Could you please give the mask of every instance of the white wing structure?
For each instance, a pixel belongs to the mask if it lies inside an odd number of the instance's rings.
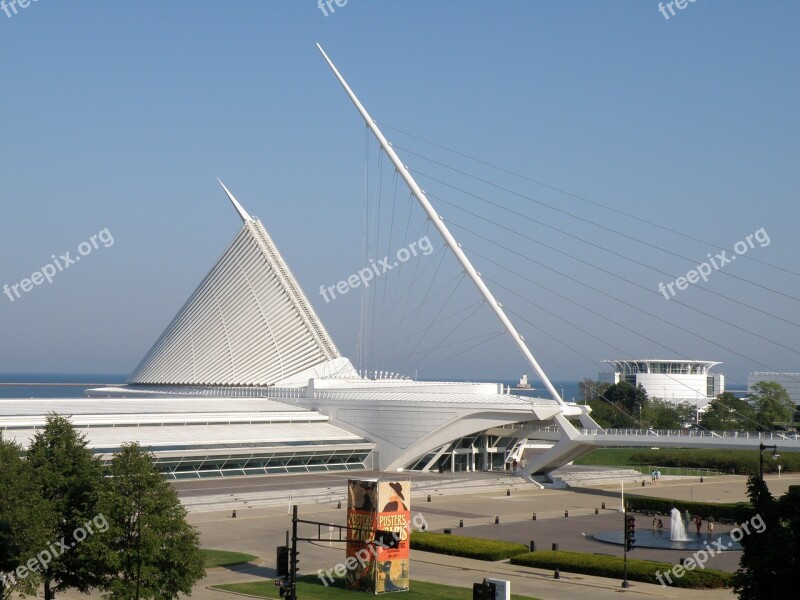
[[[225,190],[244,222],[242,229],[129,378],[130,384],[167,385],[254,386],[289,385],[295,380],[304,384],[315,375],[356,377],[350,362],[342,357],[260,220],[249,216],[230,193]]]
[[[372,470],[461,472],[484,471],[514,472],[528,479],[553,471],[597,447],[700,447],[757,449],[765,434],[727,436],[725,432],[693,435],[649,430],[604,430],[590,417],[590,407],[563,401],[522,338],[408,170],[329,58],[324,59],[433,225],[553,399],[514,394],[501,383],[418,381],[381,372],[360,377],[349,360],[342,356],[261,222],[250,215],[223,184],[223,189],[244,225],[132,374],[126,385],[86,389],[87,398],[3,400],[0,404],[0,433],[25,447],[53,411],[72,416],[74,425],[86,435],[87,445],[106,462],[127,442],[136,441],[150,450],[164,476],[172,479]],[[800,451],[800,440],[775,434],[782,451]]]

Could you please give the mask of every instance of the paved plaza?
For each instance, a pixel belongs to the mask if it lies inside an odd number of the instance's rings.
[[[549,549],[555,541],[561,549],[621,556],[621,547],[590,540],[591,532],[621,528],[619,484],[604,486],[558,490],[515,489],[509,497],[496,489],[462,494],[433,495],[428,503],[426,495],[413,495],[411,510],[414,515],[422,514],[433,531],[452,527],[453,533],[523,542],[535,541],[538,549]],[[735,598],[731,590],[684,590],[633,582],[628,590],[620,590],[619,581],[563,572],[559,580],[553,580],[553,572],[514,566],[506,562],[491,563],[416,551],[412,551],[411,575],[414,579],[467,587],[487,576],[511,580],[513,592],[549,600],[573,599],[581,595],[600,600],[620,597],[710,600]],[[288,504],[282,507],[240,508],[234,520],[229,509],[192,513],[188,519],[200,529],[203,548],[246,552],[260,557],[252,563],[235,569],[212,568],[191,596],[199,600],[235,598],[226,593],[209,589],[212,585],[274,578],[275,547],[284,544],[291,521]],[[732,502],[745,500],[745,476],[725,476],[704,479],[668,479],[659,487],[626,487],[626,492],[679,499],[713,502]],[[299,546],[301,575],[335,567],[344,557],[343,543],[303,543]],[[301,518],[340,524],[345,522],[345,511],[331,503],[299,506]],[[676,562],[688,552],[636,548],[631,557]],[[789,485],[800,485],[800,476],[768,476],[767,481],[774,495],[784,494]],[[735,571],[740,554],[732,552],[712,559],[707,566],[730,571]],[[217,481],[211,484],[217,494],[227,485],[266,486],[246,479],[229,482]],[[315,484],[343,485],[343,476],[313,478]],[[292,478],[273,479],[268,486],[292,489]],[[197,493],[197,486],[182,484],[182,492]],[[75,599],[87,597],[71,592],[58,597]],[[311,477],[293,482],[309,486]],[[648,519],[642,517],[637,527],[645,526]],[[604,501],[607,508],[594,514]],[[500,518],[500,525],[494,525],[495,516]],[[715,533],[730,528],[716,527]],[[301,536],[312,533],[301,529]],[[457,527],[463,518],[464,528]]]

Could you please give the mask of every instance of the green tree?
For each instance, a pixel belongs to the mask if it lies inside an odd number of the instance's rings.
[[[762,429],[772,429],[775,423],[791,423],[796,408],[785,388],[777,382],[758,382],[751,387],[749,397],[756,410],[756,419]]]
[[[611,383],[597,381],[587,378],[586,378],[579,383],[579,387],[582,398],[583,396],[584,403],[588,404],[590,402],[599,398],[610,387]]]
[[[27,457],[34,480],[44,501],[43,516],[46,522],[50,524],[49,540],[65,540],[70,549],[60,549],[59,553],[41,573],[45,600],[52,600],[55,592],[73,588],[86,593],[99,584],[96,567],[89,559],[86,546],[82,543],[75,543],[74,533],[97,515],[97,502],[100,489],[103,483],[102,469],[99,461],[88,447],[84,437],[78,433],[68,419],[52,413],[47,418],[45,427],[36,433],[30,446]]]
[[[609,386],[603,395],[606,400],[618,406],[630,415],[636,415],[638,418],[638,411],[639,407],[643,408],[649,399],[647,393],[641,385],[636,386],[624,381],[620,381],[619,383]]]
[[[641,386],[636,387],[624,381],[614,385],[609,385],[601,392],[596,387],[597,395],[587,403],[592,408],[591,416],[602,428],[627,428],[640,426],[640,407],[644,408],[648,401],[647,394]]]
[[[745,534],[740,543],[743,549],[739,567],[734,576],[734,589],[741,600],[758,600],[796,596],[796,584],[794,576],[798,567],[798,542],[800,535],[800,488],[793,486],[787,494],[779,500],[774,499],[763,480],[757,474],[748,478],[748,493],[756,515],[750,519],[750,534]],[[762,526],[756,529],[753,524],[757,518]]]
[[[603,428],[630,428],[638,426],[634,418],[632,417],[622,409],[616,406],[611,405],[607,402],[599,398],[588,402],[591,409],[591,418],[597,422]]]
[[[43,502],[34,483],[28,463],[21,458],[21,448],[17,444],[3,439],[0,434],[0,600],[5,600],[17,594],[34,595],[39,583],[38,574],[34,572],[22,577],[17,573],[17,569],[26,565],[28,561],[47,547],[47,539],[48,530],[43,519]]]
[[[792,558],[789,567],[795,575],[800,567],[800,485],[790,486],[788,490],[778,501],[781,524],[787,534],[785,540],[787,544],[785,548],[786,553]]]
[[[710,430],[732,430],[753,429],[756,417],[755,412],[748,402],[738,398],[732,392],[724,392],[711,401],[701,417],[700,424],[703,428]]]
[[[659,398],[654,398],[647,401],[642,412],[642,420],[645,425],[654,429],[681,429],[685,423],[690,423],[694,421],[696,409],[694,405],[688,402],[675,403]]]
[[[177,598],[180,593],[189,595],[194,584],[204,576],[203,558],[200,551],[198,533],[186,520],[186,512],[175,491],[165,480],[154,464],[151,455],[136,443],[123,446],[112,462],[108,484],[102,495],[100,507],[110,526],[107,531],[94,537],[89,544],[98,560],[103,561],[106,579],[103,587],[109,600],[123,600],[146,599],[169,600]]]

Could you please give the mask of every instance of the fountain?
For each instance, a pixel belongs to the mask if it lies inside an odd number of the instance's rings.
[[[670,514],[671,518],[670,535],[670,540],[673,541],[681,541],[679,542],[689,541],[689,537],[687,535],[682,516],[680,512],[677,508],[673,508]]]
[[[640,514],[636,516],[635,547],[640,548],[652,548],[684,551],[689,550],[707,550],[710,544],[721,544],[720,548],[724,548],[729,551],[741,551],[743,547],[738,543],[742,536],[734,539],[729,531],[721,531],[714,535],[701,533],[688,535],[683,518],[679,511],[674,508],[670,511],[671,524],[668,530],[659,526],[662,517],[666,520],[668,516],[651,514],[646,516]],[[624,528],[607,531],[599,531],[586,536],[600,542],[622,545],[626,544]],[[633,513],[626,513],[626,518]],[[619,517],[613,516],[614,522]]]

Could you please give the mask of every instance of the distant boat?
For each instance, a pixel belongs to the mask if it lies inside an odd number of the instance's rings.
[[[531,385],[529,384],[528,379],[527,373],[523,373],[523,374],[518,383],[518,388],[525,389],[530,389]]]

